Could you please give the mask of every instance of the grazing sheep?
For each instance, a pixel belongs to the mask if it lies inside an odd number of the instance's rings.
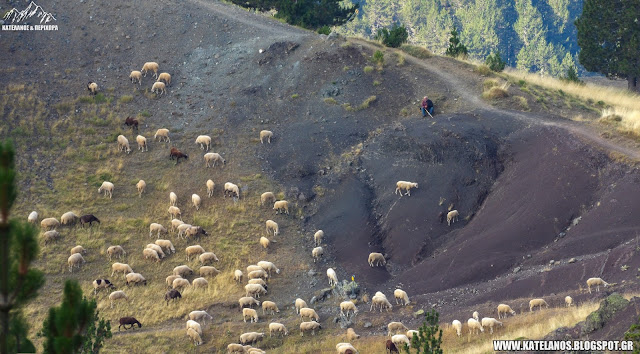
[[[480,322],[477,320],[473,318],[469,318],[467,324],[468,322],[469,334],[475,333],[474,334],[478,333],[478,329],[480,332],[484,332],[484,330]]]
[[[87,88],[90,93],[90,94],[95,95],[98,93],[99,89],[97,83],[90,81],[89,81],[87,85]]]
[[[126,277],[126,274],[130,273],[134,273],[131,267],[127,264],[117,262],[112,264],[112,272],[111,276],[113,277],[114,274],[118,272],[122,272],[124,277]]]
[[[596,287],[596,291],[599,292],[599,288],[602,284],[603,287],[607,287],[609,284],[602,279],[600,278],[589,278],[586,283],[587,283],[589,293],[591,293],[591,287],[594,286]]]
[[[126,274],[126,282],[127,286],[130,286],[131,284],[136,285],[147,285],[147,282],[145,278],[139,273],[128,273],[130,274]]]
[[[125,120],[124,125],[131,128],[133,132],[134,128],[137,132],[138,128],[139,122],[138,120],[131,117],[127,117]]]
[[[571,307],[573,304],[573,300],[571,296],[567,296],[566,295],[565,300],[566,307]]]
[[[311,308],[305,307],[306,308],[301,308],[299,314],[303,321],[304,321],[305,318],[309,318],[311,321],[312,317],[316,322],[320,322],[319,316],[318,315],[315,310]]]
[[[400,322],[391,322],[387,325],[388,331],[388,332],[387,336],[391,337],[393,332],[394,333],[395,333],[399,331],[405,332],[408,331],[408,328]]]
[[[114,184],[110,182],[106,181],[104,181],[101,186],[98,190],[99,194],[100,193],[104,191],[105,198],[108,194],[109,198],[113,198],[112,197],[114,186]]]
[[[201,204],[201,198],[196,194],[192,194],[192,202],[197,211],[199,208]]]
[[[172,288],[175,289],[183,289],[190,286],[190,284],[188,280],[183,278],[177,278],[173,280],[172,284]]]
[[[304,332],[307,331],[311,331],[313,336],[314,334],[315,336],[315,331],[316,329],[320,329],[322,328],[321,324],[317,322],[312,321],[310,322],[303,322],[300,324],[300,328],[301,336],[304,336]]]
[[[137,81],[141,86],[142,78],[142,73],[139,71],[135,71],[135,70],[130,73],[130,78],[132,83],[136,83]]]
[[[248,343],[253,344],[261,340],[265,337],[264,333],[253,332],[249,332],[247,333],[243,333],[240,337],[240,341],[243,345]]]
[[[128,155],[131,151],[131,150],[128,139],[123,135],[119,135],[117,138],[117,141],[118,151],[125,151]]]
[[[276,274],[280,274],[280,270],[276,267],[274,263],[266,261],[260,261],[256,264],[264,270],[270,275],[273,274],[270,272],[274,271]]]
[[[461,335],[462,328],[462,324],[459,320],[455,320],[452,322],[452,326],[456,331],[457,336],[460,337]]]
[[[371,267],[378,266],[382,265],[386,265],[386,260],[383,254],[374,252],[370,254],[368,258],[368,262]]]
[[[481,323],[482,327],[489,327],[490,331],[490,334],[492,334],[494,330],[494,326],[495,328],[498,324],[500,326],[504,325],[499,321],[494,318],[487,317],[483,317],[485,318],[482,318]]]
[[[276,214],[283,213],[289,214],[288,201],[284,200],[280,200],[282,201],[276,201],[274,204],[273,210],[276,210]]]
[[[403,181],[398,181],[396,185],[397,186],[395,192],[395,194],[400,194],[401,197],[403,195],[402,192],[404,190],[406,191],[405,195],[410,196],[410,189],[413,188],[418,188],[418,183]]]
[[[77,224],[79,220],[79,218],[75,213],[71,212],[66,212],[61,216],[60,223],[62,225],[69,226],[73,226]]]
[[[252,309],[253,305],[260,306],[260,301],[259,301],[254,298],[249,296],[245,296],[245,297],[240,298],[238,302],[239,302],[240,308],[245,308],[243,307],[248,306]]]
[[[183,224],[178,225],[176,229],[177,229],[178,233],[178,237],[183,238],[188,229],[189,229],[193,226],[190,224],[183,223]]]
[[[92,284],[94,288],[94,295],[97,295],[97,291],[100,289],[104,289],[115,288],[115,287],[109,280],[105,279],[95,279]]]
[[[194,273],[192,269],[189,267],[185,265],[179,265],[181,266],[176,266],[173,270],[173,274],[176,275],[178,275],[185,278],[188,276],[193,274]]]
[[[255,279],[260,278],[265,280],[266,281],[267,280],[269,276],[267,272],[266,273],[263,269],[259,269],[259,270],[252,271],[247,274],[248,279]]]
[[[175,232],[179,226],[185,224],[182,220],[176,219],[172,219],[171,224],[171,230]]]
[[[261,194],[261,205],[263,206],[268,203],[274,203],[276,200],[276,198],[273,192],[266,192]]]
[[[145,247],[145,248],[152,249],[156,252],[161,259],[166,257],[164,256],[166,256],[162,248],[158,245],[154,243],[155,244],[147,244]]]
[[[193,320],[187,320],[186,325],[186,329],[190,329],[190,328],[197,332],[198,334],[202,335],[202,329],[201,325],[197,322]]]
[[[246,269],[247,273],[249,273],[253,271],[259,270],[263,270],[263,268],[257,265],[248,265]]]
[[[245,284],[246,295],[247,297],[251,295],[252,296],[258,298],[260,297],[260,294],[267,294],[267,290],[259,284],[247,284],[246,286]]]
[[[85,261],[81,254],[77,253],[71,255],[68,259],[68,261],[69,271],[72,272],[73,268],[76,267],[79,269],[83,263],[84,265]]]
[[[181,299],[181,294],[178,290],[174,289],[171,289],[166,293],[164,298],[166,302],[167,305],[170,303],[168,302],[172,300],[176,301],[177,299]]]
[[[449,226],[456,221],[458,221],[459,213],[457,210],[453,210],[447,213],[447,220],[448,226]]]
[[[479,312],[478,311],[474,311],[472,315],[472,319],[473,318],[478,321],[480,321],[479,314]]]
[[[386,352],[389,352],[390,354],[394,352],[399,353],[399,352],[396,346],[391,339],[387,339],[385,345],[386,343]]]
[[[498,314],[498,319],[505,318],[506,318],[507,314],[508,313],[510,313],[512,315],[516,315],[516,311],[512,310],[510,306],[505,304],[499,304],[497,308]]]
[[[377,295],[372,298],[372,302],[370,310],[371,311],[375,308],[381,307],[380,308],[380,312],[382,312],[382,309],[385,308],[387,309],[387,312],[391,310],[392,306],[390,302],[388,301],[386,297]]]
[[[548,309],[548,305],[544,299],[532,299],[529,303],[530,311],[534,311],[532,310],[537,306],[540,308],[538,309],[542,309],[542,306],[544,306]]]
[[[340,354],[353,354],[358,353],[358,352],[354,346],[349,343],[338,343],[336,346],[337,353]]]
[[[250,279],[248,280],[248,284],[258,284],[262,285],[265,289],[266,290],[268,290],[268,287],[266,283],[263,279],[259,278],[255,279]]]
[[[82,254],[86,254],[87,252],[87,250],[82,247],[84,246],[78,245],[74,247],[73,247],[70,252],[72,254],[78,253]]]
[[[199,245],[192,245],[194,246],[189,246],[185,249],[186,255],[186,260],[189,261],[190,261],[192,255],[200,255],[204,253],[206,251]]]
[[[267,220],[266,223],[266,231],[269,236],[270,234],[270,230],[274,231],[273,232],[273,235],[276,236],[279,234],[279,229],[278,225],[275,221],[271,220]]]
[[[295,305],[296,313],[299,313],[301,308],[305,308],[308,307],[306,302],[303,300],[299,298],[298,297],[295,301]]]
[[[227,353],[240,353],[244,354],[247,353],[243,345],[235,343],[232,343],[227,346]]]
[[[168,275],[165,280],[168,287],[171,288],[175,279],[182,278],[180,275]]]
[[[391,341],[396,345],[396,347],[404,348],[404,344],[407,344],[405,345],[410,346],[411,344],[408,338],[405,334],[399,334],[391,337]]]
[[[408,330],[406,333],[407,336],[410,340],[413,339],[414,336],[419,336],[419,331],[417,330]]]
[[[157,81],[165,80],[164,81],[168,87],[171,83],[171,76],[170,74],[165,72],[158,75]]]
[[[153,71],[154,73],[153,77],[156,78],[157,78],[157,73],[159,69],[159,65],[155,62],[145,62],[141,70],[141,73],[145,76],[148,71]]]
[[[156,233],[157,231],[157,237],[159,238],[161,233],[167,233],[167,229],[162,225],[158,223],[151,223],[149,229],[149,237],[151,237],[155,231]]]
[[[158,139],[158,141],[165,141],[169,143],[171,142],[169,136],[169,130],[165,128],[161,128],[157,130],[154,136],[154,140],[155,142],[157,137]]]
[[[265,315],[267,311],[270,311],[272,315],[275,315],[275,313],[279,313],[280,312],[275,302],[269,301],[265,301],[262,303],[263,315]]]
[[[267,249],[270,243],[269,239],[268,239],[265,237],[261,237],[259,241],[259,242],[265,250],[266,249]]]
[[[59,226],[60,226],[60,222],[55,218],[46,218],[41,221],[41,228],[44,230],[50,230],[54,229]]]
[[[144,136],[140,135],[137,135],[136,140],[138,146],[138,150],[140,150],[143,152],[148,151],[148,147],[147,140]]]
[[[85,214],[80,217],[80,223],[83,228],[85,224],[89,224],[89,227],[92,227],[93,222],[97,222],[99,224],[101,223],[99,219],[92,214]]]
[[[199,259],[202,265],[208,264],[214,262],[218,262],[219,260],[216,255],[212,252],[205,252],[201,254],[200,253]]]
[[[359,339],[361,336],[356,333],[353,329],[354,328],[349,328],[348,327],[346,337],[347,335],[347,340],[352,341],[356,339]]]
[[[314,238],[315,246],[320,246],[324,237],[324,233],[323,230],[319,230],[314,234]]]
[[[128,301],[128,298],[124,291],[115,291],[110,294],[109,297],[111,308],[113,308],[113,305],[114,301],[120,300],[124,300]]]
[[[273,131],[263,130],[259,133],[261,143],[263,144],[265,139],[267,139],[267,141],[270,145],[270,141],[273,136]]]
[[[170,158],[172,161],[175,157],[176,161],[176,166],[179,162],[180,158],[182,158],[186,160],[188,159],[188,155],[183,153],[178,149],[175,147],[171,147],[170,152]]]
[[[401,303],[406,306],[407,305],[410,303],[408,296],[406,292],[400,289],[396,289],[394,292],[394,296],[396,300],[396,304],[398,304],[398,300],[400,299]]]
[[[174,192],[170,192],[170,196],[169,194],[170,200],[170,206],[178,207],[177,206],[177,196]]]
[[[138,181],[136,185],[139,195],[140,199],[146,187],[146,182],[142,179]]]
[[[179,208],[174,206],[170,206],[168,209],[168,213],[169,213],[171,217],[175,219],[176,218],[179,216],[181,216],[181,212]]]
[[[344,301],[340,303],[340,309],[341,315],[347,318],[349,317],[349,312],[351,311],[352,312],[354,316],[358,311],[356,305],[351,301]]]
[[[192,328],[188,328],[187,331],[187,335],[194,341],[194,345],[197,346],[203,344],[203,342],[199,333],[198,333]]]
[[[143,251],[143,255],[145,259],[149,259],[150,258],[155,261],[158,262],[161,260],[158,254],[155,250],[149,248],[145,248]]]
[[[239,187],[235,184],[228,182],[226,182],[224,186],[224,197],[226,198],[227,194],[228,195],[233,198],[240,198],[239,195]]]
[[[323,256],[324,251],[322,247],[315,247],[312,251],[312,256],[314,260],[314,263],[318,260]]]
[[[211,179],[210,179],[206,181],[207,193],[207,194],[210,199],[213,195],[215,184]]]
[[[41,236],[43,237],[45,245],[51,242],[53,242],[60,238],[60,233],[55,230],[51,230],[46,232]]]
[[[236,269],[234,272],[234,280],[239,283],[242,282],[243,276],[243,274],[241,270]]]
[[[116,245],[108,247],[107,252],[110,262],[112,259],[112,257],[116,257],[120,259],[124,256],[126,255],[126,253],[123,248],[119,245]]]
[[[378,296],[386,299],[387,298],[386,295],[379,291],[377,291],[374,295],[374,296]]]
[[[28,218],[28,222],[34,224],[36,224],[38,220],[38,213],[36,211],[32,211],[29,215]]]
[[[327,276],[329,280],[329,285],[333,287],[337,285],[338,283],[337,275],[334,269],[330,268],[328,268],[327,271]]]
[[[210,315],[205,311],[191,311],[188,316],[190,320],[197,321],[202,321],[206,326],[206,321],[209,320],[213,320],[213,317]]]
[[[224,165],[227,161],[218,153],[209,152],[204,155],[204,158],[207,169],[209,167],[214,167],[215,169],[216,162],[220,162]]]
[[[258,315],[256,310],[249,308],[243,308],[242,310],[243,316],[243,320],[246,324],[246,320],[248,316],[250,319],[250,323],[255,322],[257,323],[258,321]]]
[[[209,235],[202,227],[198,226],[192,226],[185,230],[184,234],[186,238],[195,238],[200,236],[201,235],[207,236]]]
[[[286,328],[283,324],[275,322],[273,322],[269,324],[269,328],[270,336],[271,337],[275,331],[278,337],[280,333],[284,336],[288,335],[288,332]]]
[[[201,135],[197,137],[195,143],[200,145],[201,149],[207,151],[210,149],[211,141],[211,137],[206,135]]]
[[[221,272],[215,268],[216,267],[208,266],[201,266],[199,270],[199,273],[201,277],[215,277]]]

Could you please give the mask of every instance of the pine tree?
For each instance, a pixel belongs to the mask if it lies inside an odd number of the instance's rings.
[[[33,345],[26,337],[28,327],[19,312],[20,307],[37,295],[37,291],[44,283],[44,275],[40,271],[30,268],[31,263],[38,254],[39,250],[36,232],[32,225],[14,220],[9,220],[9,212],[17,196],[15,164],[15,152],[11,143],[7,142],[0,144],[0,353],[32,351]]]
[[[407,41],[408,37],[408,33],[405,27],[395,23],[390,31],[386,28],[379,29],[374,39],[382,41],[385,46],[397,48]]]
[[[502,58],[500,52],[498,51],[487,57],[485,63],[491,70],[495,72],[499,72],[503,71],[506,65],[506,64]]]
[[[416,354],[424,353],[425,354],[441,354],[444,352],[441,348],[443,331],[440,329],[438,324],[439,320],[439,312],[432,310],[429,312],[425,312],[425,319],[422,325],[418,330],[418,334],[413,336],[411,342],[411,348],[405,344],[404,351],[409,354],[414,350]]]
[[[467,48],[461,42],[458,36],[459,35],[455,27],[451,32],[451,37],[449,40],[450,44],[448,48],[445,53],[448,56],[455,57],[462,56],[466,57],[468,52]]]
[[[79,285],[76,280],[67,280],[64,287],[62,304],[58,307],[50,308],[48,317],[44,322],[39,335],[45,338],[44,351],[48,353],[66,354],[71,353],[97,353],[102,346],[105,338],[111,338],[110,322],[98,317],[96,300],[86,300]]]
[[[582,14],[575,22],[577,29],[577,41],[580,48],[579,61],[589,71],[602,73],[610,78],[622,78],[628,80],[628,90],[640,92],[639,80],[640,76],[640,30],[640,1],[616,0],[584,0]]]

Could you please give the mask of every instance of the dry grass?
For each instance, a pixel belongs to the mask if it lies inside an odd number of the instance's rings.
[[[422,59],[427,59],[432,57],[434,55],[430,51],[423,47],[412,45],[407,44],[403,44],[400,48],[402,51],[417,58]]]
[[[474,72],[475,72],[483,76],[487,76],[491,73],[491,69],[487,66],[483,64],[482,64],[480,65],[479,65],[474,68]]]
[[[616,124],[618,130],[636,137],[640,137],[640,110],[635,110],[627,108],[617,107],[611,107],[603,110],[599,121],[603,123],[612,124]]]
[[[509,96],[508,91],[510,84],[507,82],[499,86],[491,86],[483,92],[482,97],[486,99],[494,99],[505,98]]]

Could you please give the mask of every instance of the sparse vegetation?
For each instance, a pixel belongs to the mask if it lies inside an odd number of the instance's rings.
[[[328,104],[335,105],[339,104],[338,103],[335,99],[331,97],[328,97],[324,99],[324,102]]]
[[[412,45],[407,44],[403,44],[400,48],[402,51],[410,55],[420,59],[427,59],[432,57],[433,55],[430,51],[423,47]]]
[[[384,54],[382,51],[378,50],[376,50],[373,55],[371,61],[372,59],[372,62],[380,66],[384,64]]]
[[[292,94],[291,97],[293,99],[295,99],[299,97],[299,94],[295,93],[296,94]]]
[[[382,83],[380,81],[376,80],[373,81],[373,86],[378,86]]]
[[[490,74],[491,73],[491,69],[486,65],[479,65],[474,68],[474,72],[475,72],[483,76],[486,76]]]
[[[373,72],[374,68],[371,66],[365,66],[363,70],[365,73],[369,73]]]
[[[121,96],[119,100],[120,103],[128,103],[133,101],[133,96],[129,95],[123,95],[125,96]]]
[[[509,84],[510,83],[506,82],[499,86],[495,85],[489,86],[491,87],[485,86],[486,87],[487,87],[483,93],[482,96],[487,99],[495,99],[504,98],[509,96],[508,92]]]

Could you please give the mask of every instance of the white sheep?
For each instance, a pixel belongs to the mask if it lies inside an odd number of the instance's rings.
[[[347,340],[352,341],[356,339],[359,339],[361,336],[356,333],[353,329],[354,328],[348,328],[347,331]]]
[[[125,291],[112,291],[114,292],[110,293],[109,298],[111,306],[112,309],[114,301],[121,300],[129,301],[127,295],[123,292]]]
[[[510,306],[505,304],[499,304],[497,308],[498,314],[498,319],[505,318],[507,317],[507,313],[509,313],[512,315],[516,315],[516,311],[512,310]]]
[[[239,187],[235,184],[228,182],[226,182],[224,186],[224,195],[222,196],[226,197],[228,193],[231,197],[240,199],[239,191]]]
[[[70,211],[63,214],[60,219],[60,224],[63,225],[71,226],[76,225],[79,220],[79,216],[74,213]]]
[[[378,291],[373,295],[376,296],[382,297],[386,299],[387,298],[385,294],[379,291]]]
[[[298,297],[295,301],[294,306],[295,304],[296,313],[299,313],[300,309],[308,307],[306,302],[303,300],[299,298]]]
[[[255,309],[247,308],[243,308],[242,310],[243,316],[243,320],[246,324],[246,320],[248,316],[250,320],[250,323],[257,322],[258,322],[258,315],[256,310]]]
[[[169,195],[170,199],[170,206],[177,206],[177,198],[178,200],[176,193],[172,192],[171,191]]]
[[[105,198],[108,194],[109,198],[112,198],[112,196],[114,188],[114,184],[110,182],[106,181],[104,181],[101,186],[98,190],[99,194],[100,193],[104,191]]]
[[[276,214],[283,213],[289,214],[288,201],[284,200],[279,200],[281,201],[276,201],[274,204],[273,210],[276,210]]]
[[[177,228],[181,225],[185,224],[182,220],[176,219],[172,219],[171,224],[171,229],[173,232],[177,231]]]
[[[320,322],[320,320],[319,316],[314,309],[306,307],[305,308],[301,308],[299,312],[301,319],[302,317],[303,322],[305,318],[309,318],[311,321],[312,317],[316,322]]]
[[[123,135],[119,135],[117,138],[117,141],[118,151],[125,151],[128,155],[131,151],[131,150],[128,139]]]
[[[53,242],[59,239],[60,237],[60,233],[55,230],[52,230],[45,232],[42,236],[45,245],[51,242]]]
[[[140,199],[146,187],[146,182],[142,179],[138,181],[136,185],[139,195]]]
[[[247,273],[249,273],[253,271],[259,270],[263,270],[263,268],[257,265],[248,265],[246,269]]]
[[[201,203],[201,198],[196,194],[192,194],[192,202],[197,211],[198,210],[199,210]]]
[[[68,259],[68,261],[69,271],[72,272],[74,267],[80,268],[82,264],[86,262],[83,257],[80,253],[73,253]]]
[[[186,233],[188,229],[189,230],[192,226],[193,225],[184,223],[177,226],[178,236],[178,237],[185,238],[183,237]]]
[[[219,162],[225,165],[226,161],[219,153],[209,152],[204,155],[204,159],[205,161],[206,167],[213,167],[215,168],[216,163]]]
[[[166,256],[161,246],[158,245],[154,243],[155,244],[147,244],[145,247],[145,248],[152,249],[157,252],[158,255],[161,259],[166,257]]]
[[[415,330],[408,330],[406,333],[407,336],[410,340],[413,339],[414,336],[419,336],[419,331]]]
[[[171,288],[175,279],[182,278],[180,275],[168,275],[165,280],[168,287]]]
[[[386,308],[387,311],[391,311],[392,307],[391,303],[388,301],[386,297],[377,295],[372,298],[372,302],[370,310],[371,311],[375,308],[376,308],[380,307],[380,311],[381,313],[383,308]]]
[[[388,332],[387,336],[391,337],[393,335],[391,334],[396,334],[396,332],[400,331],[404,332],[408,331],[408,329],[405,325],[400,322],[391,322],[387,325],[388,331]]]
[[[182,277],[186,277],[189,275],[193,274],[193,270],[189,267],[185,265],[179,265],[181,266],[176,266],[173,270],[173,274],[175,275],[179,275]]]
[[[191,260],[191,256],[198,255],[198,256],[204,253],[206,253],[205,252],[204,248],[199,245],[192,245],[194,246],[189,246],[185,248],[186,256],[186,260],[189,261]]]
[[[194,341],[194,345],[198,346],[199,345],[203,344],[200,334],[199,334],[192,328],[188,328],[187,331],[187,335]]]
[[[163,249],[168,253],[175,253],[175,249],[171,241],[170,240],[158,239],[155,242],[155,244],[159,246]]]
[[[271,220],[268,220],[265,222],[266,226],[266,231],[268,235],[270,235],[270,231],[273,231],[273,235],[276,236],[279,234],[279,229],[278,225],[275,221]]]
[[[269,324],[269,328],[270,336],[271,337],[275,331],[277,335],[281,334],[284,336],[288,335],[288,332],[286,328],[283,324],[275,322],[273,322]]]
[[[261,194],[261,205],[263,206],[266,204],[274,203],[276,200],[276,198],[273,192],[266,192]]]
[[[548,305],[544,299],[531,299],[529,303],[530,311],[534,311],[532,310],[537,306],[540,308],[538,309],[542,309],[542,306],[544,306],[548,309]]]
[[[70,250],[70,254],[80,253],[81,254],[86,254],[87,252],[87,251],[83,246],[79,245],[77,245]]]
[[[197,278],[192,281],[192,285],[195,289],[200,288],[208,288],[209,284],[207,280],[204,278],[201,277]]]
[[[190,284],[188,280],[183,278],[175,278],[172,283],[172,288],[177,290],[180,289],[180,290],[190,286]]]
[[[150,258],[155,261],[158,262],[160,261],[160,258],[158,254],[155,250],[149,248],[145,248],[143,251],[143,255],[145,259],[149,259]]]
[[[151,223],[149,229],[149,237],[151,237],[155,231],[156,233],[157,231],[157,237],[159,238],[161,233],[167,233],[167,229],[162,225],[158,223]]]
[[[350,310],[352,312],[354,316],[358,311],[356,305],[351,301],[344,301],[340,303],[340,311],[342,316],[348,318],[349,314]]]
[[[338,283],[337,275],[334,269],[330,268],[328,268],[327,271],[327,276],[329,280],[329,285],[332,286],[332,287],[337,285]]]
[[[273,137],[273,132],[268,130],[262,130],[259,135],[261,143],[264,144],[264,140],[267,139],[267,141],[270,145],[271,138]]]
[[[138,150],[140,150],[143,152],[148,151],[148,147],[147,140],[144,136],[140,135],[137,135],[136,140],[136,142],[138,146]]]
[[[211,141],[211,137],[206,135],[201,135],[197,137],[195,143],[200,145],[201,149],[207,151],[210,149]]]
[[[483,317],[485,318],[482,318],[481,323],[482,327],[489,327],[490,331],[490,334],[492,334],[494,330],[494,326],[495,328],[498,324],[500,326],[504,325],[499,321],[494,318],[487,317]]]
[[[168,209],[168,212],[172,218],[176,218],[179,216],[181,216],[181,212],[179,208],[174,206],[170,206]]]
[[[126,278],[126,274],[131,273],[133,272],[132,268],[127,264],[117,262],[112,264],[112,272],[111,276],[113,277],[114,274],[118,272],[122,272],[124,277]]]
[[[314,260],[314,263],[318,260],[323,256],[324,251],[322,247],[315,247],[312,251],[312,256]]]
[[[155,142],[157,137],[158,139],[158,141],[165,141],[165,140],[169,143],[170,143],[169,130],[165,128],[161,128],[157,130],[154,136],[154,140]]]
[[[258,270],[252,271],[247,274],[247,278],[250,279],[255,279],[260,278],[265,280],[268,279],[268,273],[263,270],[264,269],[260,269]]]
[[[88,90],[91,94],[96,95],[99,90],[97,83],[89,81],[87,86]]]
[[[94,288],[94,295],[97,295],[97,291],[101,289],[105,289],[114,288],[116,287],[108,280],[106,279],[97,279],[92,282],[92,284]]]
[[[315,246],[320,246],[324,237],[324,233],[323,230],[318,230],[314,235],[314,240]]]
[[[265,289],[268,289],[268,287],[265,281],[261,278],[256,278],[254,279],[250,279],[248,280],[248,284],[258,284],[262,285]]]
[[[201,266],[199,270],[199,273],[201,277],[215,277],[221,272],[212,266]]]
[[[371,267],[378,266],[382,265],[386,265],[386,260],[383,254],[381,253],[371,252],[368,258],[368,262]]]
[[[247,333],[243,333],[240,337],[240,341],[242,344],[253,343],[257,342],[265,337],[264,333],[253,332],[249,332]]]
[[[205,311],[201,311],[197,310],[198,311],[191,311],[188,316],[190,320],[197,321],[202,321],[206,326],[206,321],[209,320],[213,320],[213,317],[210,315]]]
[[[154,73],[153,77],[156,78],[157,78],[159,67],[159,65],[155,62],[145,62],[141,70],[141,73],[145,76],[148,71],[153,71]]]
[[[391,337],[391,341],[395,344],[397,348],[404,348],[404,345],[410,346],[411,344],[408,338],[405,334],[399,334]]]
[[[245,284],[246,295],[247,297],[251,295],[252,296],[259,298],[261,293],[262,294],[267,294],[267,290],[259,284],[247,284],[246,286]]]
[[[146,279],[139,273],[127,273],[125,277],[127,286],[128,285],[132,284],[137,285],[141,284],[142,285],[146,285],[147,283]]]
[[[594,286],[596,287],[596,291],[598,292],[601,285],[604,287],[606,287],[610,284],[601,279],[602,278],[589,278],[586,283],[587,283],[589,293],[591,293],[591,287]]]
[[[573,304],[573,300],[571,296],[567,296],[566,295],[565,300],[566,307],[571,307]]]
[[[401,303],[406,306],[407,305],[410,303],[408,296],[406,292],[400,289],[396,289],[395,291],[394,289],[394,295],[396,302],[397,305],[398,303],[399,298],[401,302]]]
[[[398,181],[396,185],[395,195],[396,194],[400,194],[401,197],[403,195],[402,192],[404,190],[407,192],[404,194],[410,196],[410,189],[413,188],[418,188],[418,183],[412,182],[402,181]]]
[[[253,305],[260,306],[260,301],[257,300],[252,297],[247,296],[245,297],[240,298],[238,302],[239,302],[240,308],[244,308],[244,307],[248,306],[252,309]]]
[[[480,332],[484,332],[484,330],[480,322],[477,320],[473,318],[469,318],[467,322],[468,323],[469,333],[470,334],[475,333],[473,334],[478,333],[478,329]]]
[[[43,230],[50,230],[54,229],[60,225],[60,222],[55,218],[46,218],[41,221],[41,226]]]
[[[276,267],[274,263],[267,261],[260,261],[256,264],[260,267],[270,275],[274,272],[277,274],[280,274],[280,270]]]
[[[472,319],[473,318],[478,321],[480,321],[480,317],[479,319],[480,316],[478,311],[474,311],[472,315]]]
[[[123,248],[119,245],[116,245],[108,247],[107,252],[110,262],[112,259],[112,257],[116,257],[120,259],[124,256],[126,255],[126,253]]]
[[[171,83],[171,75],[168,73],[165,72],[158,75],[157,81],[158,81],[165,80],[163,81],[167,84],[165,85],[170,85]]]
[[[32,211],[29,215],[28,218],[28,222],[34,224],[36,224],[38,220],[38,213],[36,211]]]
[[[456,221],[458,221],[459,213],[457,210],[453,210],[447,213],[447,220],[448,226],[449,226]]]
[[[186,329],[190,329],[190,328],[197,332],[198,334],[202,335],[202,329],[201,324],[193,320],[188,320],[186,323]]]
[[[316,329],[320,329],[322,328],[321,324],[317,322],[312,321],[310,322],[303,322],[300,324],[300,328],[301,336],[304,336],[304,332],[307,331],[311,331],[313,336],[314,334],[315,336],[315,331]]]
[[[209,198],[213,196],[213,195],[215,184],[210,178],[208,181],[207,179],[206,185],[207,189],[207,193]]]
[[[336,345],[336,349],[338,354],[353,353],[359,353],[355,347],[349,343],[339,343]]]
[[[266,249],[267,249],[270,243],[269,239],[265,237],[261,237],[259,241],[263,248]]]
[[[136,83],[137,81],[141,86],[142,78],[142,73],[139,71],[134,70],[134,71],[131,72],[129,77],[130,77],[132,83]]]
[[[216,253],[210,252],[205,252],[199,255],[199,259],[202,265],[209,264],[213,262],[218,262],[219,260],[215,254]]]
[[[242,282],[243,276],[243,274],[241,270],[237,269],[234,272],[234,280],[239,283]]]
[[[462,324],[459,320],[456,320],[452,321],[452,326],[456,331],[457,336],[460,337],[461,335],[462,328]]]

